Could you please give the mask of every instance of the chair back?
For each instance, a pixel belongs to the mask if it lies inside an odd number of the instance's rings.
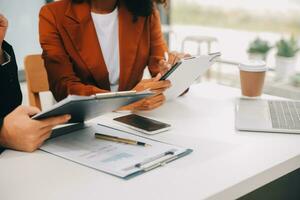
[[[29,55],[25,57],[24,62],[26,78],[27,83],[28,93],[29,102],[30,106],[34,106],[40,108],[38,109],[42,109],[40,98],[40,92],[42,92],[49,91],[49,87],[47,73],[45,68],[43,59],[42,59],[41,55]]]

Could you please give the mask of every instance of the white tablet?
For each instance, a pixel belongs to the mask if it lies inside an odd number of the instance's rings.
[[[220,57],[221,53],[217,52],[219,53],[214,53],[212,54],[194,57],[187,58],[183,59],[173,66],[161,79],[162,80],[170,80],[172,85],[172,87],[165,91],[165,95],[167,100],[171,100],[175,99],[179,96],[185,91],[201,76],[207,71],[210,66],[216,62],[216,58]]]

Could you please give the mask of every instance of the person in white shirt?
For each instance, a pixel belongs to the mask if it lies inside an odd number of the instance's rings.
[[[140,91],[148,89],[156,93],[154,96],[128,106],[122,109],[137,110],[151,110],[160,106],[165,102],[164,91],[172,86],[169,81],[159,81],[166,69],[167,69],[179,59],[179,54],[170,54],[168,63],[164,59],[164,55],[168,50],[162,34],[159,13],[156,7],[156,3],[166,3],[166,0],[63,0],[45,5],[40,12],[40,41],[43,52],[43,57],[48,74],[50,89],[58,102],[70,94],[87,96],[99,93],[103,93],[113,91],[126,91],[131,90]],[[143,80],[143,73],[147,66],[153,78],[151,79]]]

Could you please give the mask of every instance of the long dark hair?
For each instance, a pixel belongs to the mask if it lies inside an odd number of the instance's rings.
[[[154,3],[167,5],[167,0],[123,0],[128,10],[132,13],[134,17],[133,16],[134,21],[137,20],[138,17],[147,17],[151,15],[153,11],[154,7]],[[72,0],[73,3],[78,3],[89,2],[92,0]]]

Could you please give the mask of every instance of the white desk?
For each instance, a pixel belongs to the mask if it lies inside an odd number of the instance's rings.
[[[116,200],[122,199],[165,200],[233,199],[244,195],[300,167],[300,135],[294,135],[238,132],[234,130],[234,98],[239,96],[239,90],[207,83],[192,87],[188,95],[174,102],[166,104],[157,110],[145,115],[173,124],[173,130],[153,137],[156,139],[193,148],[193,153],[168,165],[127,181],[84,167],[40,151],[30,154],[11,151],[6,151],[0,158],[0,199],[7,200],[46,200],[50,199],[77,200],[85,199],[94,200],[102,199],[107,200],[111,199]],[[111,117],[119,114],[110,114],[95,120],[109,123]]]

